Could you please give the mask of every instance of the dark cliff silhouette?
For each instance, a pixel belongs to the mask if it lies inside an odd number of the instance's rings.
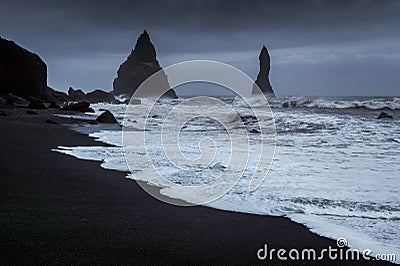
[[[270,56],[266,47],[264,45],[259,55],[259,59],[260,69],[255,82],[264,94],[269,94],[267,95],[275,96],[275,95],[269,80],[270,64]],[[252,93],[256,95],[257,91],[253,85],[253,88]]]
[[[151,43],[150,38],[146,30],[140,35],[134,48],[128,57],[120,66],[117,72],[117,76],[113,83],[113,95],[124,95],[130,97],[146,79],[158,71],[162,69],[156,57],[156,51],[154,45]],[[153,88],[156,90],[170,88],[166,75],[159,75],[160,79],[157,85],[161,88]],[[177,98],[175,93],[171,88],[163,95],[166,97],[173,98]],[[158,94],[155,92],[149,93],[149,97],[152,94]]]
[[[10,93],[26,98],[30,96],[39,97],[43,97],[47,92],[47,67],[43,60],[37,55],[23,48],[12,41],[7,40],[0,37],[0,94],[4,95]]]

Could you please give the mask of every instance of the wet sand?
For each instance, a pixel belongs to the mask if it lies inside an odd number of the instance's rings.
[[[239,264],[250,265],[257,264],[340,265],[376,265],[378,261],[330,261],[326,255],[324,261],[279,261],[275,255],[273,262],[268,259],[259,261],[255,253],[267,243],[269,249],[314,248],[318,251],[329,246],[336,248],[336,241],[321,237],[311,232],[304,226],[293,222],[286,218],[255,215],[223,211],[204,207],[177,207],[159,201],[148,195],[133,181],[125,178],[124,173],[102,169],[97,162],[79,160],[50,150],[60,145],[67,146],[102,145],[89,137],[69,130],[60,124],[70,122],[61,118],[51,117],[52,112],[47,110],[39,111],[39,115],[25,115],[26,109],[10,108],[2,108],[0,117],[1,131],[0,179],[1,197],[0,264],[7,264],[155,264],[159,265],[176,264]],[[47,118],[58,122],[58,124],[44,123]]]

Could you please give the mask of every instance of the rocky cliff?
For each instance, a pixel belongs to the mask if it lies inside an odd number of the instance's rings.
[[[30,96],[39,97],[43,97],[47,92],[47,67],[43,60],[37,55],[21,47],[12,41],[7,40],[0,37],[0,94],[4,95],[10,93],[26,98]]]
[[[159,64],[158,60],[156,58],[156,51],[153,44],[151,43],[150,38],[146,30],[139,36],[139,37],[135,46],[128,57],[120,66],[117,72],[117,76],[113,83],[113,95],[124,95],[130,97],[143,82],[149,77],[158,71],[162,69]],[[167,77],[164,74],[159,84],[163,88],[169,88]],[[166,97],[177,98],[175,93],[173,90],[169,90],[165,95]]]
[[[266,47],[264,45],[259,55],[259,61],[260,69],[255,82],[264,94],[272,95],[273,96],[275,95],[269,80],[270,64],[270,56]],[[257,93],[257,89],[256,91],[254,86],[252,92],[253,94]]]

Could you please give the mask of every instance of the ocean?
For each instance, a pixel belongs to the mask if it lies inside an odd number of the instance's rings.
[[[345,238],[349,246],[361,250],[368,248],[374,253],[395,253],[399,262],[400,242],[400,98],[392,97],[280,97],[268,99],[274,120],[257,121],[249,107],[237,97],[220,97],[222,101],[234,109],[242,119],[247,131],[250,148],[249,160],[243,175],[233,188],[220,198],[205,204],[212,208],[263,215],[285,216],[308,227],[312,232],[334,239]],[[162,147],[163,121],[166,115],[185,99],[159,101],[146,123],[146,137],[147,151],[159,173],[173,183],[194,186],[211,182],[227,169],[232,152],[243,152],[241,142],[230,145],[229,135],[220,122],[204,117],[199,117],[189,120],[179,135],[179,149],[186,157],[194,160],[200,156],[199,141],[204,138],[210,139],[217,150],[205,169],[192,172],[180,170],[168,161],[169,157],[164,154]],[[102,167],[128,173],[127,177],[161,187],[161,194],[191,202],[192,194],[168,188],[168,183],[160,182],[149,174],[144,158],[146,151],[138,152],[134,155],[137,160],[133,174],[129,172],[124,153],[121,127],[116,125],[95,125],[82,123],[71,128],[114,146],[72,147],[59,146],[55,151],[83,159],[100,161]],[[249,189],[251,173],[256,168],[260,128],[275,122],[276,146],[271,169],[262,184],[254,192]],[[101,113],[100,109],[110,110],[121,123],[140,132],[138,125],[145,123],[146,117],[142,111],[147,102],[143,99],[141,104],[134,107],[135,112],[126,117],[127,105],[97,104],[92,106],[97,113],[83,115],[77,118],[92,119]],[[227,118],[224,122],[228,125],[238,122],[222,110],[211,106],[193,106],[193,110],[204,108]],[[393,115],[393,119],[376,119],[382,110]]]

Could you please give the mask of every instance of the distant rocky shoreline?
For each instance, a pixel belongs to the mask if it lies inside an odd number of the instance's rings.
[[[62,105],[67,105],[71,102],[79,102],[96,103],[100,102],[115,103],[120,103],[115,96],[122,96],[129,99],[135,92],[138,87],[149,77],[162,69],[157,59],[156,50],[153,44],[151,43],[149,34],[145,30],[139,37],[134,47],[128,57],[119,67],[116,78],[113,83],[113,90],[109,92],[98,89],[88,93],[84,92],[80,89],[69,88],[68,93],[61,92],[49,87],[47,83],[47,66],[43,60],[36,54],[31,52],[12,41],[0,37],[0,96],[2,99],[0,103],[5,103],[10,105],[19,104],[24,100],[35,103],[34,106],[43,106],[44,102],[54,107]],[[267,48],[264,46],[261,51],[259,58],[260,69],[255,84],[260,88],[262,92],[270,96],[274,96],[274,92],[269,81],[270,59]],[[167,77],[164,73],[164,77],[159,86],[166,92],[163,96],[165,98],[178,98],[174,90],[170,88]],[[256,90],[253,87],[253,94]]]

